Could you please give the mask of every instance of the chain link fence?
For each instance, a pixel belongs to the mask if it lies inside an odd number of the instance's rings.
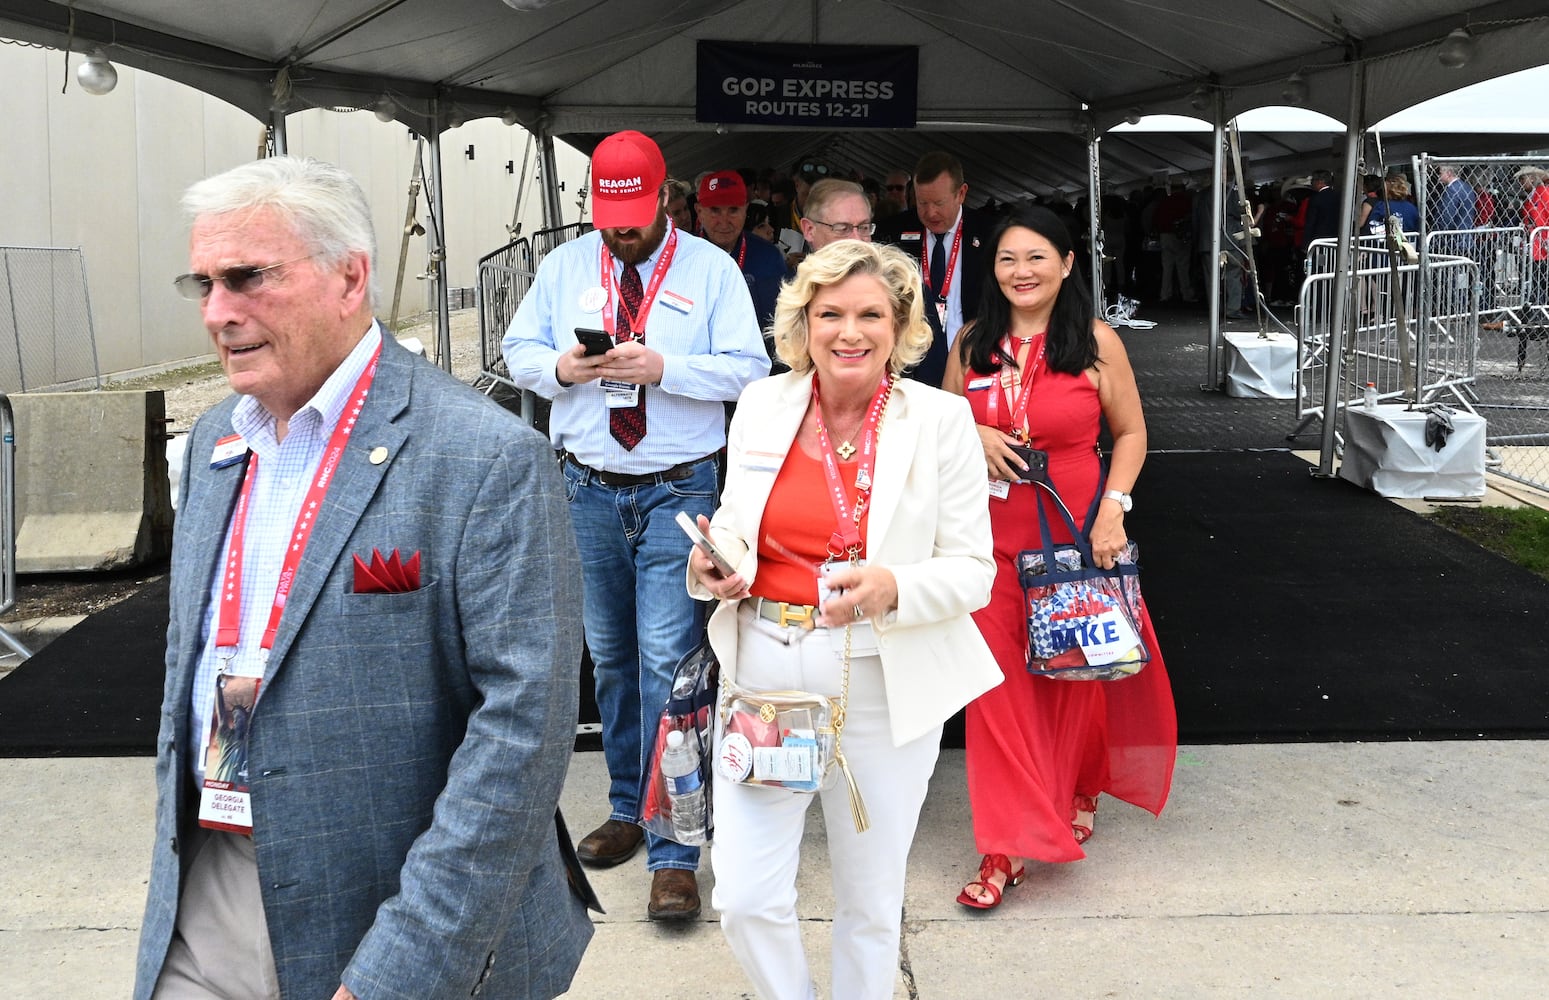
[[[1541,488],[1549,489],[1549,170],[1544,161],[1520,157],[1447,158],[1422,154],[1411,161],[1421,222],[1420,263],[1458,257],[1472,262],[1476,285],[1477,317],[1466,317],[1475,333],[1474,369],[1465,399],[1468,407],[1486,419],[1488,458],[1492,472]],[[1424,308],[1445,297],[1457,276],[1432,268],[1421,271],[1420,305]]]
[[[0,393],[15,393],[46,388],[69,389],[101,386],[83,254],[80,249],[0,246]]]

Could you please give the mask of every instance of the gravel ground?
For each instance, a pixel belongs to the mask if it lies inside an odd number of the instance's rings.
[[[16,604],[0,618],[0,623],[13,623],[48,617],[92,614],[135,594],[145,582],[159,578],[166,570],[164,563],[117,572],[58,574],[28,574],[17,576]],[[186,434],[199,416],[228,395],[229,389],[219,364],[214,362],[132,379],[109,381],[109,389],[164,389],[170,433]],[[477,310],[468,309],[452,313],[452,373],[472,384],[481,370]],[[428,314],[408,321],[398,338],[417,337],[429,350],[435,341],[433,318]],[[6,668],[0,664],[0,677]]]

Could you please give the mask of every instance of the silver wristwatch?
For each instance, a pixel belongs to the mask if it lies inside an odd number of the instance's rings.
[[[1117,490],[1106,490],[1103,495],[1103,499],[1108,499],[1117,502],[1121,510],[1125,513],[1131,512],[1133,504],[1132,499],[1130,494]]]

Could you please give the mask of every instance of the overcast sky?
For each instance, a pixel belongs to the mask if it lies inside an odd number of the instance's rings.
[[[1428,133],[1467,132],[1549,133],[1549,66],[1541,66],[1489,80],[1428,100],[1378,122],[1373,129],[1382,132],[1419,132]],[[1242,131],[1317,131],[1344,132],[1344,125],[1330,117],[1306,109],[1275,107],[1244,112],[1237,121]],[[1157,115],[1144,118],[1139,125],[1119,124],[1113,131],[1209,131],[1209,124],[1186,116]]]

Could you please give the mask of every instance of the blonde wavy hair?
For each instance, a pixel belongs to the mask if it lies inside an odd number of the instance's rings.
[[[808,255],[779,293],[771,328],[779,358],[798,374],[812,370],[806,309],[820,289],[835,285],[854,275],[863,274],[877,278],[887,290],[894,319],[895,342],[887,365],[895,377],[924,358],[934,334],[924,319],[923,292],[918,268],[910,257],[894,247],[845,238]]]

